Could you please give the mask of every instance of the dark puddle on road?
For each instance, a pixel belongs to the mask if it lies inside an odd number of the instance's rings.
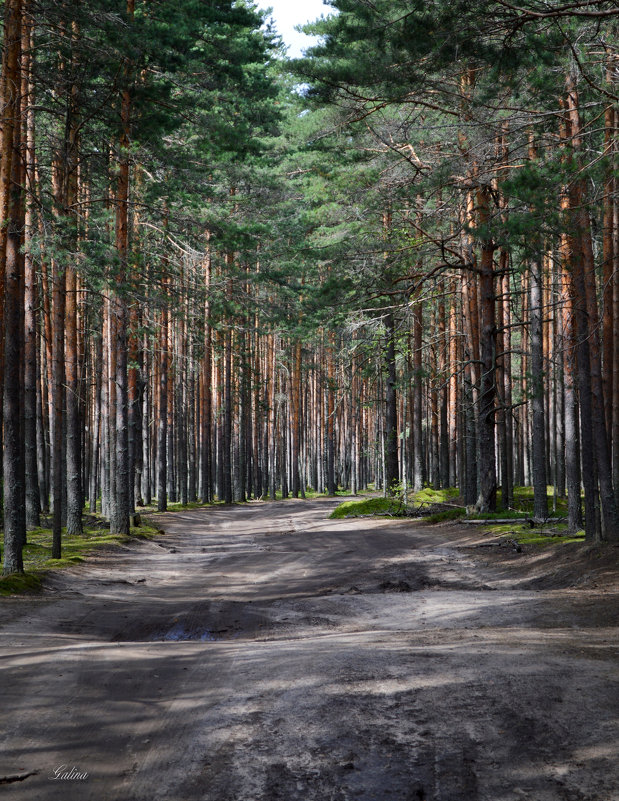
[[[148,641],[153,642],[182,642],[186,641],[209,642],[215,642],[230,639],[238,638],[240,632],[226,629],[214,630],[204,628],[188,627],[180,623],[176,623],[166,631],[161,631],[155,632],[148,637]]]

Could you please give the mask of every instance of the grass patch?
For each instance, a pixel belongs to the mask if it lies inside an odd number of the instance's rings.
[[[330,497],[334,497],[334,496],[329,496],[327,492],[322,493],[314,490],[308,487],[305,491],[305,495],[306,499],[312,499]],[[350,496],[350,491],[349,491],[339,489],[335,491],[335,496],[346,497]]]
[[[347,501],[341,504],[331,513],[330,517],[336,519],[369,515],[405,517],[414,514],[415,507],[432,507],[452,501],[459,496],[459,491],[455,488],[435,489],[427,487],[409,496],[409,504],[405,507],[400,497],[375,497],[366,498],[356,501]],[[457,508],[451,508],[429,514],[422,519],[431,522],[438,522],[459,517],[466,513],[465,507]]]
[[[568,524],[554,524],[550,526],[546,526],[531,528],[528,524],[515,525],[507,523],[484,527],[484,532],[497,536],[509,538],[522,545],[547,546],[562,545],[572,543],[582,543],[585,539],[585,531],[580,531],[567,535]]]
[[[37,573],[26,573],[22,574],[13,574],[6,576],[0,577],[0,597],[4,597],[16,594],[32,593],[40,591],[42,584],[42,577]]]
[[[212,507],[222,505],[223,501],[216,501],[208,503],[202,503],[201,501],[191,502],[184,504],[180,502],[169,502],[168,500],[166,512],[174,512]],[[145,514],[149,515],[158,513],[157,503],[156,499],[150,504],[138,507],[136,511],[142,515]]]
[[[330,519],[340,519],[348,517],[357,517],[367,515],[402,515],[402,504],[398,499],[389,497],[386,498],[378,497],[355,501],[347,501],[339,505],[330,515]]]
[[[209,503],[203,503],[200,501],[183,504],[180,502],[168,502],[166,512],[174,512],[215,507],[224,505],[224,501],[220,500],[216,500]],[[247,500],[261,500],[265,502],[276,500],[284,500],[294,498],[289,490],[287,499],[283,499],[281,490],[277,490],[275,498],[271,498],[270,494],[265,494],[258,499],[251,498]],[[311,499],[331,497],[326,492],[322,493],[307,487],[305,491],[305,499]],[[141,507],[137,510],[149,514],[158,514],[156,499],[154,502],[146,506]],[[351,494],[349,491],[338,489],[334,496],[347,497]],[[238,501],[233,501],[234,504],[239,504],[244,502]],[[303,497],[299,492],[299,498]]]
[[[208,506],[216,505],[208,503],[203,505],[201,502],[188,502],[187,504],[183,504],[180,502],[173,502],[167,504],[167,511],[179,511],[197,509]]]
[[[27,533],[28,542],[23,550],[24,574],[14,574],[0,578],[0,597],[18,593],[38,591],[41,587],[45,571],[71,567],[83,562],[86,556],[97,548],[108,545],[115,545],[130,541],[132,537],[147,539],[160,535],[161,531],[143,520],[140,526],[131,528],[129,537],[110,533],[108,529],[101,525],[86,527],[82,536],[69,536],[63,529],[62,540],[62,558],[56,559],[51,558],[52,546],[52,530],[47,528],[37,528]]]
[[[527,519],[531,516],[532,512],[512,509],[508,510],[500,510],[500,509],[495,512],[479,513],[475,512],[470,516],[474,519],[491,521],[497,519],[507,519],[520,520]]]
[[[543,547],[584,541],[584,531],[580,531],[574,534],[567,534],[568,527],[566,523],[552,523],[537,525],[532,528],[528,523],[518,524],[518,520],[532,517],[534,509],[534,494],[533,487],[527,486],[516,486],[514,490],[514,508],[507,510],[501,510],[501,494],[500,489],[497,496],[497,512],[492,513],[474,514],[475,519],[491,521],[498,519],[514,520],[513,522],[484,526],[482,530],[495,536],[508,537],[519,544]],[[554,490],[553,486],[547,486],[549,517],[567,518],[568,512],[566,498],[556,498],[555,508],[553,510]]]
[[[506,537],[521,545],[540,547],[552,546],[573,543],[580,543],[584,541],[584,531],[580,531],[574,534],[567,534],[568,528],[567,523],[552,523],[537,525],[532,528],[528,523],[519,523],[520,520],[532,517],[534,508],[534,494],[533,487],[527,486],[516,486],[514,490],[514,508],[507,510],[501,510],[501,494],[500,489],[497,496],[497,513],[473,514],[474,519],[487,520],[490,525],[481,527],[483,532],[499,537]],[[556,498],[556,505],[553,511],[554,488],[548,485],[547,489],[549,517],[567,518],[568,513],[566,498]],[[515,521],[492,525],[491,520],[505,519]]]
[[[466,509],[463,507],[458,507],[439,512],[423,517],[424,521],[430,523],[437,523],[445,521],[457,519],[466,515]]]
[[[459,496],[459,490],[455,488],[434,489],[430,487],[426,487],[413,494],[412,498],[415,503],[436,504],[448,502]]]
[[[515,522],[490,527],[484,530],[501,535],[507,531],[522,544],[545,543],[557,539],[561,542],[581,542],[584,535],[577,534],[569,538],[560,533],[567,529],[567,525],[559,524],[532,529],[527,525],[518,525],[519,522],[531,518],[534,504],[533,487],[514,487],[514,508],[507,510],[501,510],[501,494],[499,489],[497,501],[498,511],[490,513],[473,513],[473,519],[492,521],[500,518]],[[423,490],[409,494],[408,514],[412,516],[417,515],[427,523],[435,523],[457,519],[466,515],[466,508],[453,505],[459,503],[459,490],[455,488],[436,489],[424,486]],[[330,516],[336,518],[374,514],[379,515],[406,516],[406,512],[398,498],[370,498],[372,499],[347,502],[341,505]],[[556,509],[553,510],[554,487],[547,486],[549,517],[567,517],[567,499],[556,498]]]
[[[320,492],[307,487],[305,490],[305,500],[309,500],[333,497],[349,497],[351,493],[348,491],[341,489],[336,490],[335,495],[330,495],[326,492]],[[270,492],[267,496],[266,492],[259,500],[266,502],[294,499],[291,491],[289,490],[287,497],[283,499],[281,491],[277,489],[275,499],[271,497]],[[299,491],[298,499],[303,499],[303,497]]]
[[[534,492],[532,486],[515,486],[513,492],[513,509],[509,510],[502,510],[502,492],[500,487],[497,492],[497,502],[498,516],[503,517],[510,517],[510,512],[525,514],[529,516],[533,514],[534,504]],[[554,497],[554,488],[550,484],[547,488],[548,508],[550,516],[557,517],[567,517],[568,511],[567,502],[567,498],[556,498],[556,508],[553,507]]]

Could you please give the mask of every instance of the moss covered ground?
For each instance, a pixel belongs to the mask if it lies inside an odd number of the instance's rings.
[[[472,515],[474,519],[488,520],[488,526],[483,526],[479,529],[495,536],[506,537],[525,545],[544,545],[562,543],[583,542],[585,532],[568,533],[566,523],[544,523],[532,528],[527,520],[533,514],[533,487],[515,487],[513,508],[506,510],[501,509],[502,502],[500,490],[497,499],[498,512]],[[405,516],[413,509],[417,509],[424,522],[432,524],[452,520],[467,516],[467,510],[464,506],[454,505],[459,503],[459,491],[455,488],[435,489],[427,487],[409,497],[409,504],[406,508],[400,498],[375,497],[345,502],[339,505],[330,516],[335,519],[370,515],[383,516]],[[549,517],[567,517],[567,499],[555,498],[553,486],[547,487]],[[492,521],[507,519],[511,522],[492,525]],[[424,507],[428,509],[428,515],[423,514]],[[436,508],[445,503],[445,509]]]
[[[401,514],[403,507],[401,501],[396,498],[389,497],[385,498],[381,497],[374,497],[356,501],[346,501],[341,504],[331,513],[330,518],[335,519],[339,519],[349,517],[358,517],[368,515],[379,515],[392,516]]]
[[[129,537],[111,534],[104,521],[100,520],[89,526],[84,528],[83,536],[69,536],[63,529],[62,542],[62,558],[56,559],[51,558],[52,544],[52,529],[43,527],[27,532],[27,543],[23,550],[24,574],[16,574],[0,577],[0,597],[17,593],[37,591],[41,586],[45,572],[74,566],[84,561],[85,557],[94,550],[103,546],[120,544],[134,538],[151,538],[162,532],[147,521],[142,521],[140,526],[131,528]]]
[[[499,509],[496,513],[474,515],[478,519],[485,519],[489,521],[489,526],[483,526],[482,530],[495,536],[508,537],[523,545],[545,546],[555,544],[564,544],[584,541],[585,535],[584,531],[568,533],[567,523],[561,522],[543,522],[533,527],[528,523],[518,523],[519,519],[532,517],[534,503],[533,488],[528,486],[519,486],[514,488],[514,508],[509,510],[501,510],[502,498],[499,490],[497,501]],[[547,486],[549,518],[568,518],[567,498],[554,497],[554,490],[553,486]],[[491,525],[491,520],[496,519],[513,519],[514,522]]]
[[[406,516],[411,508],[434,507],[442,503],[449,503],[458,497],[459,493],[455,488],[436,489],[430,488],[425,488],[407,497],[409,504],[405,505],[401,496],[387,497],[365,497],[360,500],[348,501],[341,504],[331,513],[330,517],[334,519],[369,515],[386,516]],[[465,513],[465,508],[460,509],[450,508],[439,514],[449,514],[451,517],[442,519],[450,519]]]
[[[482,530],[495,536],[512,539],[522,545],[536,545],[563,544],[577,542],[584,542],[585,532],[568,533],[567,523],[554,523],[550,525],[542,525],[531,528],[528,523],[520,524],[501,524],[484,526]]]

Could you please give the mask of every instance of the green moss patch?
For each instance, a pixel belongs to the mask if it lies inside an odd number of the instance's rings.
[[[424,517],[424,522],[433,523],[431,524],[457,519],[466,515],[466,509],[463,507],[458,507],[435,513]]]
[[[465,514],[466,509],[453,506],[453,500],[459,496],[459,491],[455,488],[436,489],[425,488],[409,496],[409,503],[404,505],[401,491],[395,497],[376,497],[366,498],[356,501],[346,501],[336,508],[329,517],[336,519],[372,515],[402,517],[421,517],[428,522],[433,523],[457,518]],[[441,508],[441,504],[451,503],[449,508]],[[424,508],[428,514],[424,516]]]
[[[13,574],[6,576],[0,577],[0,597],[4,597],[16,594],[32,593],[40,591],[42,586],[42,577],[37,573],[26,573],[22,574]]]
[[[501,518],[510,517],[511,514],[532,515],[534,507],[534,491],[532,486],[515,486],[513,492],[513,510],[502,510],[502,492],[499,488],[497,492],[497,509],[501,511],[497,513]],[[568,512],[567,503],[567,498],[558,498],[554,499],[554,488],[550,484],[547,488],[548,508],[550,516],[557,517],[567,517]]]
[[[203,504],[200,502],[190,502],[186,504],[182,504],[181,502],[173,502],[167,504],[167,511],[178,511],[198,509],[205,507],[212,506],[216,504]]]
[[[211,503],[203,503],[198,501],[185,504],[178,502],[168,502],[166,512],[174,512],[207,508],[221,505],[223,502],[216,501]],[[137,509],[138,513],[150,515],[153,514],[158,513],[157,502],[155,501],[148,505],[142,506]]]
[[[44,573],[48,570],[72,567],[83,562],[88,553],[103,546],[116,545],[130,541],[134,537],[147,539],[160,535],[161,531],[143,520],[141,526],[130,528],[130,537],[112,534],[104,526],[104,521],[99,521],[99,525],[85,528],[82,536],[71,536],[62,531],[62,555],[60,559],[51,558],[52,544],[52,530],[45,528],[37,528],[27,533],[28,542],[23,550],[24,574],[14,574],[0,578],[0,595],[8,595],[36,591],[41,588]]]
[[[330,518],[335,519],[340,519],[350,517],[358,517],[368,515],[381,515],[398,516],[403,514],[403,507],[401,503],[398,499],[389,497],[387,498],[377,497],[354,501],[347,501],[341,504],[331,513]]]
[[[491,521],[497,519],[506,519],[521,520],[528,519],[532,513],[531,511],[524,511],[511,509],[509,510],[499,510],[495,512],[480,513],[474,512],[472,518],[480,520],[486,520]]]
[[[41,569],[64,567],[81,562],[86,554],[96,548],[106,545],[118,544],[128,539],[120,535],[110,534],[109,530],[97,528],[88,528],[84,530],[83,536],[72,536],[63,531],[62,538],[62,559],[51,559],[52,541],[52,529],[38,529],[34,531],[28,532],[28,542],[23,551],[24,567],[26,571]]]
[[[483,527],[484,531],[495,536],[507,537],[522,545],[541,546],[585,542],[585,531],[567,534],[567,524],[554,524],[550,526],[546,526],[531,528],[528,524],[518,525],[509,523]]]
[[[413,502],[420,504],[438,504],[452,501],[459,496],[459,490],[456,488],[452,488],[434,489],[430,487],[427,487],[413,494]]]

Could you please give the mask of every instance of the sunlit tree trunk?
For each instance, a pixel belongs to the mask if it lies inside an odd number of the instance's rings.
[[[335,406],[334,400],[335,390],[334,339],[332,335],[326,354],[327,360],[327,375],[326,398],[327,403],[326,414],[326,481],[327,491],[329,495],[335,495],[337,487],[335,476],[335,424],[334,420]]]
[[[24,239],[25,310],[24,317],[24,438],[25,445],[26,525],[28,529],[40,526],[41,499],[39,483],[40,479],[37,453],[37,375],[38,303],[37,278],[32,253],[32,242],[35,232],[35,203],[33,194],[35,183],[35,149],[34,89],[31,75],[32,57],[32,27],[26,15],[22,29],[22,123],[25,142],[25,185],[30,188],[25,200]]]
[[[529,279],[530,305],[531,389],[532,419],[532,473],[534,496],[534,516],[541,519],[548,517],[547,489],[545,447],[545,432],[546,424],[544,406],[544,371],[543,326],[543,298],[541,254],[537,253],[532,256],[530,263]]]

